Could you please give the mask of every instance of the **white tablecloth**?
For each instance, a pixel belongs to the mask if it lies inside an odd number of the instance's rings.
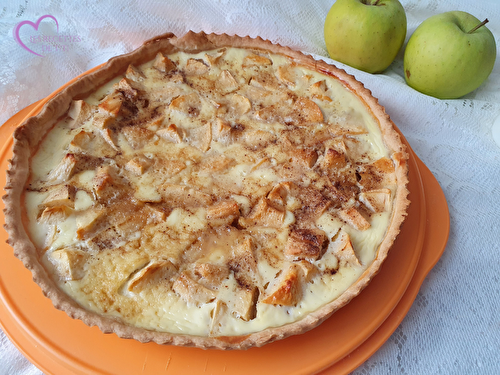
[[[500,57],[487,83],[464,98],[455,100],[440,100],[420,94],[404,84],[401,53],[385,74],[372,75],[338,64],[362,81],[379,99],[418,155],[436,176],[444,191],[450,208],[451,232],[445,253],[425,281],[409,313],[385,345],[354,373],[361,374],[500,374],[500,149],[494,142],[491,129],[496,119],[500,122]],[[323,22],[334,0],[253,1],[221,0],[65,1],[12,0],[0,6],[0,124],[22,108],[44,97],[75,76],[118,54],[133,50],[145,40],[168,31],[181,35],[190,30],[256,36],[327,58],[323,37]],[[408,37],[422,21],[431,15],[451,10],[467,10],[480,19],[489,18],[488,26],[500,47],[500,0],[402,0],[408,19]],[[52,15],[58,22],[59,35],[72,36],[66,43],[36,43],[28,38],[36,34],[30,25],[21,27],[21,40],[33,51],[45,55],[40,57],[24,49],[13,39],[15,25],[24,20],[35,22],[43,15]],[[39,370],[29,363],[0,331],[0,375],[39,374]],[[46,17],[40,24],[38,35],[57,35],[55,22]]]

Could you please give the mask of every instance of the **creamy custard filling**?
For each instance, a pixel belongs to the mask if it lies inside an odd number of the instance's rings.
[[[128,324],[154,330],[205,336],[231,336],[251,333],[297,321],[340,296],[373,262],[390,222],[395,190],[394,165],[378,124],[362,101],[335,79],[295,64],[285,56],[234,48],[225,48],[196,54],[175,53],[127,70],[126,74],[109,82],[83,101],[73,103],[75,108],[47,134],[31,162],[30,182],[24,202],[29,222],[29,233],[58,286],[84,307],[100,314],[118,317]]]

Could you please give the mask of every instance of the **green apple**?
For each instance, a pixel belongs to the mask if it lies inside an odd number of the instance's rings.
[[[466,12],[458,11],[453,11],[432,16],[423,22],[415,31],[408,41],[404,56],[404,68],[405,78],[408,85],[421,92],[442,99],[458,98],[476,89],[485,81],[492,71],[496,57],[496,46],[494,36],[484,25],[487,21],[481,22],[475,17]]]
[[[406,14],[402,5],[398,0],[337,0],[328,12],[324,26],[324,35],[326,47],[331,58],[361,70],[371,73],[378,73],[384,71],[394,60],[405,40],[407,28]]]

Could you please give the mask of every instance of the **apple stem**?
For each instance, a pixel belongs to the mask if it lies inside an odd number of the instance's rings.
[[[470,34],[471,34],[481,27],[485,25],[485,24],[489,22],[488,18],[487,20],[486,18],[485,20],[476,26],[467,33]]]
[[[375,6],[376,6],[380,0],[376,0],[375,3],[371,4]]]

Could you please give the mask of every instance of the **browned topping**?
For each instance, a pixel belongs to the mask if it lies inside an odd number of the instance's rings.
[[[131,295],[152,296],[175,293],[178,302],[198,306],[213,302],[209,335],[219,337],[229,316],[247,322],[257,318],[260,304],[291,307],[301,303],[308,283],[333,278],[341,266],[354,268],[363,266],[348,234],[342,229],[331,239],[333,230],[323,226],[322,221],[330,220],[340,227],[363,231],[371,227],[371,216],[391,210],[396,162],[386,157],[374,160],[358,135],[367,133],[365,125],[356,116],[335,107],[337,103],[328,82],[305,74],[300,66],[289,64],[279,66],[258,50],[245,56],[240,64],[228,58],[225,48],[185,60],[157,53],[151,68],[129,65],[123,78],[94,106],[80,100],[73,102],[65,120],[72,138],[62,160],[40,181],[32,181],[32,190],[47,193],[38,209],[37,220],[50,227],[44,250],[60,280],[80,280],[87,274],[99,272],[98,256],[132,258],[117,273],[121,275],[113,292],[111,283],[96,291],[86,285],[85,291],[92,303],[103,306],[103,310],[114,311],[115,299],[132,300]],[[71,215],[76,221],[77,248],[52,249],[59,225]],[[77,193],[84,197],[84,208],[78,208]]]

